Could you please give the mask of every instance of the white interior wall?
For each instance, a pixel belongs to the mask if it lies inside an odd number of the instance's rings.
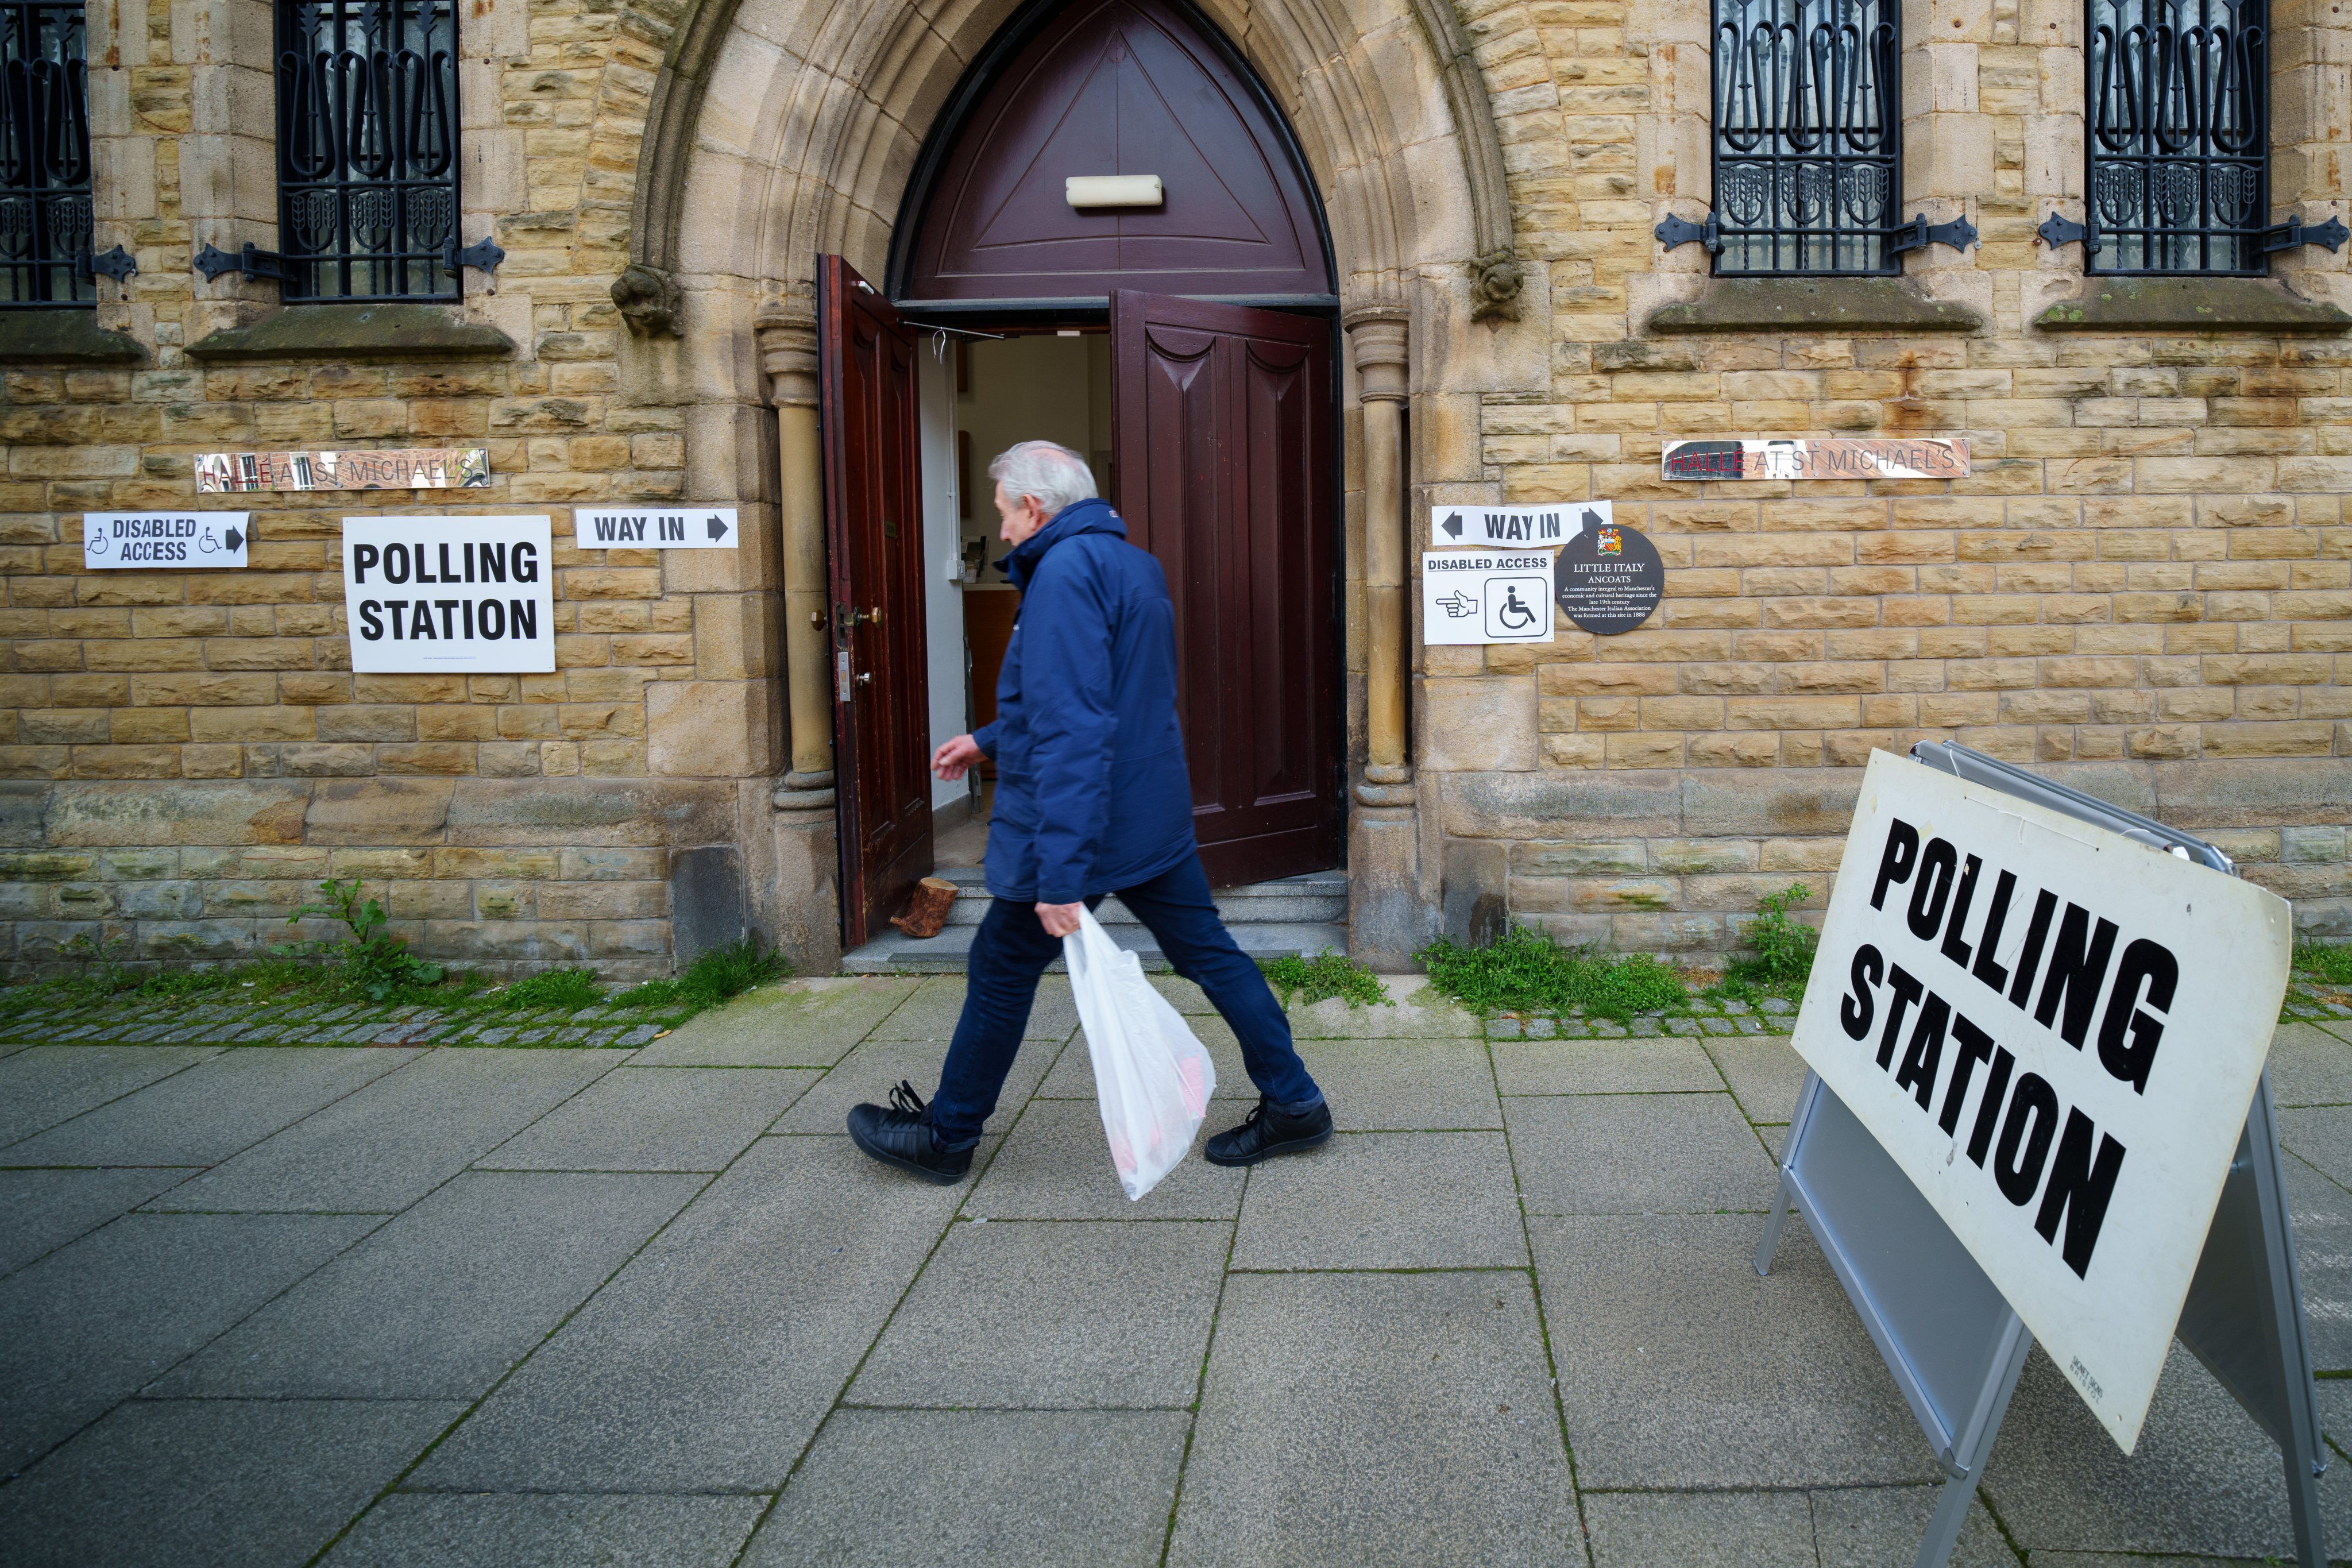
[[[953,437],[956,404],[953,355],[935,356],[927,339],[919,351],[919,420],[920,436],[927,664],[933,747],[968,729],[965,670],[965,641],[958,555],[960,531]],[[971,787],[965,781],[946,782],[933,778],[933,810],[964,802]]]

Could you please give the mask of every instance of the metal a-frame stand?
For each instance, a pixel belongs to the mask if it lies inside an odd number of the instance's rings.
[[[1802,1214],[1948,1475],[1916,1561],[1916,1568],[1943,1568],[1957,1541],[2033,1339],[2013,1310],[1907,1177],[1834,1093],[1809,1070],[1782,1152],[1780,1190],[1755,1261],[1767,1273],[1790,1207]],[[2304,1568],[2326,1568],[2317,1483],[2326,1465],[2267,1070],[2259,1083],[2175,1333],[2281,1447],[2298,1558]],[[1912,750],[1915,760],[2233,875],[2234,866],[2212,846],[1954,743],[1925,742]]]

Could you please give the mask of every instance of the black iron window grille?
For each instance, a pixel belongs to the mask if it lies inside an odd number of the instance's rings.
[[[2085,238],[2087,269],[2094,272],[2255,275],[2264,272],[2269,211],[2267,0],[2087,0],[2090,45],[2087,54],[2089,231]]]
[[[93,224],[83,1],[0,0],[0,307],[94,304],[95,289],[90,269]]]
[[[1717,274],[1867,274],[1898,272],[1895,214],[1899,206],[1898,0],[1715,0],[1713,203]]]
[[[282,275],[286,298],[352,301],[457,298],[460,285],[453,253],[458,224],[457,18],[451,0],[278,0],[278,142]]]

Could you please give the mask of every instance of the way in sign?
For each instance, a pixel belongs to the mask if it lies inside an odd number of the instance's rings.
[[[736,549],[740,531],[737,508],[708,507],[673,510],[593,509],[575,509],[575,542],[583,548],[689,549]]]

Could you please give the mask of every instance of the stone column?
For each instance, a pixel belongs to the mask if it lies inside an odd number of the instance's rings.
[[[762,307],[755,318],[756,335],[779,425],[785,658],[792,769],[773,791],[778,908],[782,912],[776,942],[803,972],[829,972],[839,959],[838,872],[823,492],[814,324],[804,301],[786,300]]]
[[[1427,925],[1417,890],[1418,862],[1413,811],[1417,797],[1407,750],[1407,682],[1411,667],[1407,593],[1410,533],[1402,425],[1408,384],[1409,312],[1401,302],[1379,301],[1350,309],[1342,319],[1351,345],[1360,408],[1365,540],[1365,652],[1368,758],[1363,776],[1355,785],[1349,849],[1351,952],[1379,971],[1408,969]]]

